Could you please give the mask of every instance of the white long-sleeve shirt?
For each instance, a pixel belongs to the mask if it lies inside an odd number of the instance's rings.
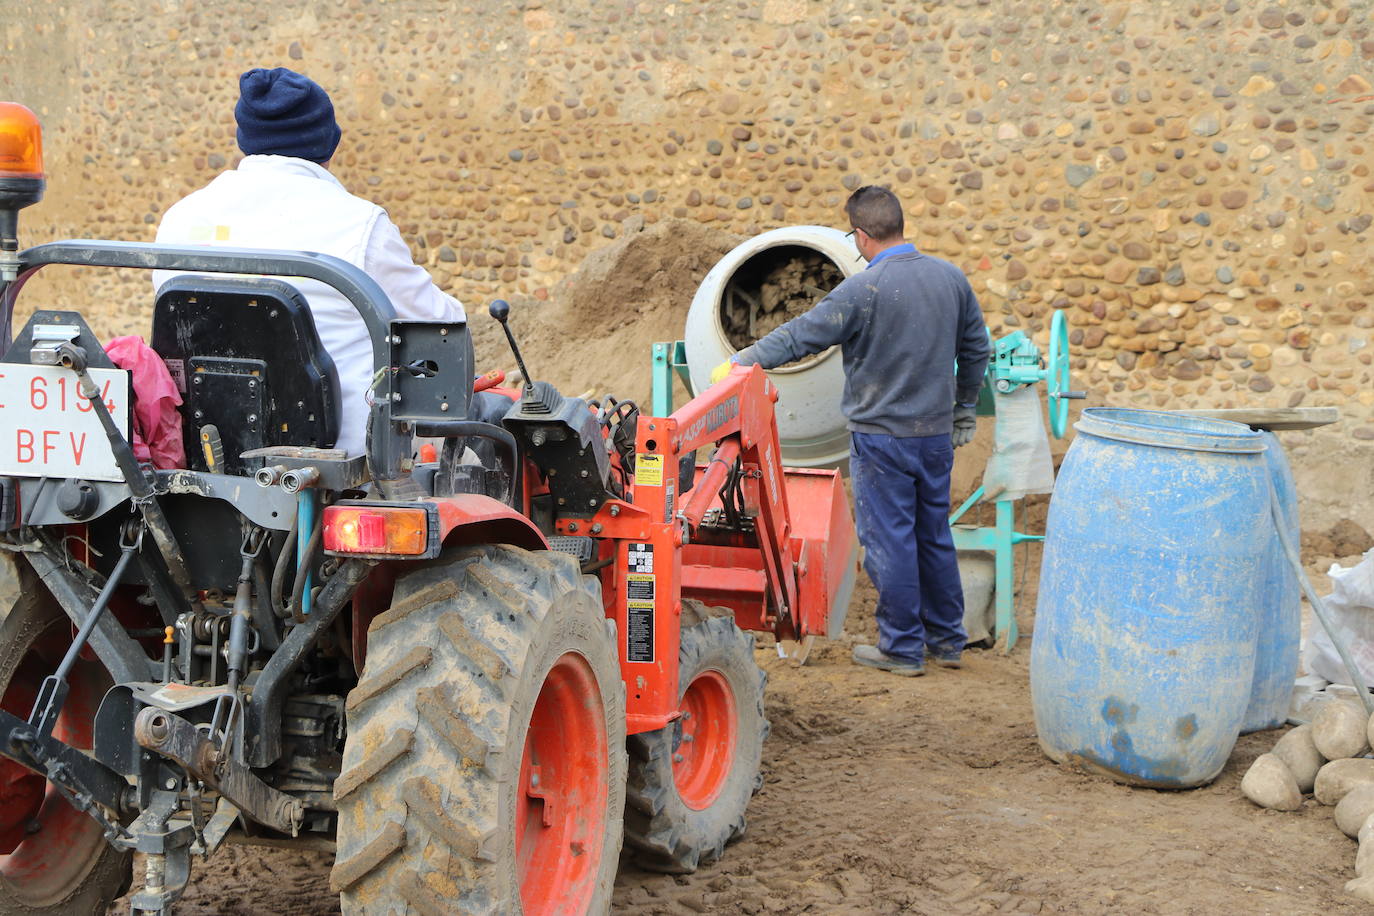
[[[276,156],[249,156],[202,188],[173,205],[163,217],[156,236],[158,242],[320,252],[346,260],[370,275],[390,298],[398,318],[464,321],[463,305],[436,287],[426,271],[415,264],[400,234],[381,207],[349,193],[326,168],[304,159]],[[350,302],[332,288],[312,279],[283,277],[306,297],[322,345],[333,359],[339,378],[341,410],[337,447],[357,455],[364,450],[368,406],[364,400],[374,372],[370,337],[362,320]],[[156,289],[176,273],[158,270],[152,278]]]

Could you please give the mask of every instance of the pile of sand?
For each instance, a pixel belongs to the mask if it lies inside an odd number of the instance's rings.
[[[589,390],[643,403],[649,398],[652,343],[681,339],[689,306],[702,279],[722,256],[743,241],[742,237],[686,220],[664,220],[634,231],[588,255],[573,274],[555,289],[550,301],[522,303],[512,309],[510,323],[533,378],[549,380],[567,395],[577,395]],[[479,370],[494,367],[513,368],[514,362],[495,322],[475,314],[472,319]]]

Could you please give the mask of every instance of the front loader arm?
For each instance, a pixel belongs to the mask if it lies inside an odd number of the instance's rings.
[[[798,591],[791,518],[780,455],[781,450],[774,408],[780,393],[760,367],[734,366],[726,378],[695,397],[669,418],[677,433],[670,441],[672,454],[664,457],[675,463],[679,456],[716,442],[717,449],[678,516],[695,536],[707,511],[738,458],[749,478],[745,490],[750,509],[757,511],[753,526],[766,577],[773,614],[786,630],[794,630]],[[646,421],[641,420],[641,436]]]
[[[741,628],[769,632],[784,640],[811,634],[837,635],[848,599],[846,570],[854,568],[853,525],[834,471],[785,471],[774,414],[778,391],[759,367],[735,367],[727,378],[707,389],[669,417],[639,417],[636,425],[631,484],[623,499],[607,499],[590,518],[569,513],[554,521],[557,535],[598,539],[607,616],[615,621],[627,694],[627,729],[632,734],[661,729],[679,715],[680,690],[678,665],[684,596],[731,609]],[[712,443],[717,447],[704,468],[683,467],[681,459]],[[806,517],[793,519],[789,492],[797,494]]]

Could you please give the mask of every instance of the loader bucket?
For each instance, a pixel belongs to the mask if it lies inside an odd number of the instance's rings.
[[[799,571],[798,577],[800,636],[815,635],[837,639],[843,627],[856,579],[858,564],[858,544],[854,523],[838,470],[785,468],[785,484]]]
[[[779,638],[794,639],[810,635],[837,638],[843,627],[857,574],[858,548],[855,527],[839,473],[835,470],[784,468],[784,480],[790,520],[793,555],[798,558],[798,607],[795,614],[801,633],[780,621],[777,627],[765,620],[765,594],[767,585],[762,556],[757,548],[687,544],[682,551],[682,590],[684,597],[697,599],[710,606],[730,607],[741,629],[774,632]]]

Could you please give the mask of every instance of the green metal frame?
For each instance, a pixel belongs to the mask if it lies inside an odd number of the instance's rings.
[[[660,342],[652,344],[652,371],[651,408],[652,416],[667,417],[673,413],[673,375],[675,371],[690,394],[692,388],[686,360],[684,340],[669,342]]]
[[[995,572],[994,598],[995,602],[994,636],[1001,652],[1008,655],[1020,637],[1015,614],[1014,549],[1017,544],[1030,541],[1043,541],[1045,537],[1026,534],[1015,529],[1015,499],[995,500],[995,523],[993,527],[958,525],[959,520],[973,507],[985,500],[985,489],[981,486],[950,516],[950,525],[956,550],[990,551],[994,554]]]

